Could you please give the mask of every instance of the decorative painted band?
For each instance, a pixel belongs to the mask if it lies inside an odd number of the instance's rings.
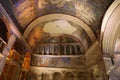
[[[74,55],[76,56],[72,55],[70,56],[66,55],[62,56],[63,55],[57,56],[59,55],[44,55],[32,54],[31,61],[31,66],[44,67],[49,67],[64,68],[75,68],[73,69],[80,68],[85,68],[85,56],[81,55],[82,56]]]

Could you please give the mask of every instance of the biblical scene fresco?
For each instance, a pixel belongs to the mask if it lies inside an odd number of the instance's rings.
[[[59,36],[64,36],[64,34],[67,35],[65,34],[69,35],[73,36],[73,37],[78,39],[78,43],[79,42],[86,45],[85,47],[89,48],[88,47],[90,46],[91,42],[90,38],[89,38],[87,33],[79,26],[77,24],[73,23],[70,21],[65,20],[61,20],[57,19],[59,20],[46,21],[39,24],[35,27],[34,27],[30,33],[29,32],[29,37],[27,39],[29,46],[31,46],[32,51],[33,50],[40,44],[40,40],[41,42],[43,38],[47,37],[51,37],[53,36],[57,38]],[[51,38],[47,40],[50,42],[51,44]],[[79,28],[79,30],[76,29]],[[57,42],[61,43],[58,41],[57,41]]]
[[[79,39],[72,37],[73,36],[63,34],[63,35],[54,36],[50,36],[50,35],[45,37],[42,39],[41,40],[38,45],[35,51],[34,52],[34,53],[42,55],[83,55],[85,53],[85,49],[81,42],[80,43]]]
[[[49,67],[64,68],[75,68],[73,69],[77,68],[81,68],[84,69],[85,65],[85,57],[83,56],[73,56],[75,57],[71,56],[72,57],[68,56],[47,56],[43,55],[45,56],[38,55],[34,55],[36,54],[32,55],[31,65],[34,66],[45,67]]]
[[[89,0],[14,0],[16,1],[12,0],[10,0],[14,3],[12,4],[14,9],[13,10],[14,14],[16,17],[18,21],[23,28],[24,30],[30,22],[39,17],[44,15],[51,14],[59,13],[62,14],[66,14],[74,16],[82,20],[88,25],[95,31],[98,29],[99,29],[100,21],[101,18],[109,5],[112,1],[110,0],[91,0],[93,1]]]

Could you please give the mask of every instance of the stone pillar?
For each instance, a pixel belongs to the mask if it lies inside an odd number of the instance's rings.
[[[49,75],[49,80],[53,80],[53,74],[51,72]]]
[[[3,55],[2,59],[0,61],[0,76],[2,72],[6,61],[7,56],[8,57],[10,49],[11,49],[16,40],[16,36],[13,34],[12,34],[9,39],[8,42],[8,43],[5,47],[2,53]]]
[[[98,64],[98,68],[101,74],[102,79],[100,80],[107,80],[106,72],[105,65],[104,61],[102,60],[100,60]]]
[[[73,74],[74,76],[74,80],[78,80],[78,73],[77,72]]]
[[[64,55],[67,55],[67,50],[66,49],[67,45],[64,45]]]

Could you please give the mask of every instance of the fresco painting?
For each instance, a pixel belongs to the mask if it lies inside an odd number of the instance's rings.
[[[53,56],[55,57],[49,56],[44,57],[39,55],[40,56],[35,56],[33,53],[32,58],[31,65],[35,66],[44,67],[52,67],[63,68],[67,67],[65,68],[74,68],[72,67],[77,68],[83,68],[85,65],[85,61],[84,63],[85,59],[83,56],[78,56],[72,57],[68,56],[70,57],[63,57],[65,56],[60,57],[56,56],[57,57]]]

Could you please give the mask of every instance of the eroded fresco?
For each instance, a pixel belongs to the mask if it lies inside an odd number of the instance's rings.
[[[32,66],[45,67],[49,67],[64,68],[69,68],[80,69],[84,69],[85,67],[85,57],[83,56],[73,56],[75,57],[71,56],[72,57],[68,56],[47,56],[43,55],[45,56],[39,55],[37,55],[33,54],[32,57],[31,64]]]
[[[36,18],[44,15],[58,13],[71,15],[79,18],[82,20],[92,28],[96,31],[96,30],[99,26],[100,20],[107,8],[112,1],[113,0],[91,0],[93,1],[89,0],[21,0],[13,4],[14,9],[13,10],[16,17],[21,26],[25,29],[28,24]]]
[[[90,38],[89,38],[87,33],[80,27],[78,27],[80,26],[76,24],[71,22],[72,21],[63,20],[59,20],[60,19],[56,20],[53,20],[47,21],[40,23],[35,27],[33,28],[29,34],[28,39],[27,37],[27,41],[32,50],[34,50],[40,43],[41,39],[45,37],[49,37],[56,36],[56,37],[61,35],[62,36],[64,34],[70,35],[74,37],[78,38],[79,41],[83,43],[81,44],[85,44],[87,48],[90,46],[91,42]],[[76,29],[79,28],[79,30]]]

